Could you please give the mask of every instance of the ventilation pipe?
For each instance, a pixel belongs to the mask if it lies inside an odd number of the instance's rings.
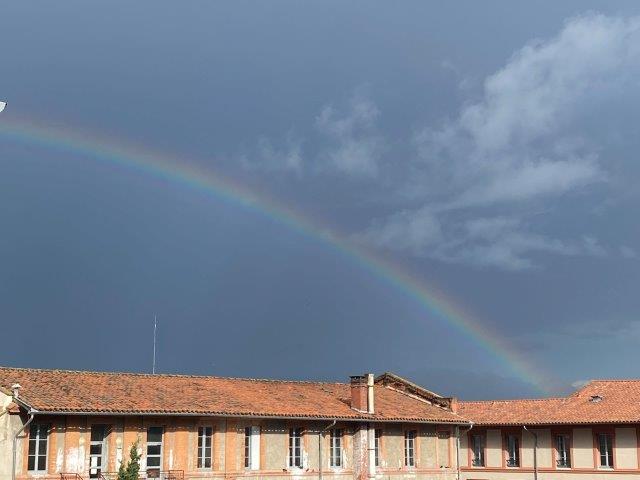
[[[374,403],[374,375],[370,373],[366,375],[367,379],[367,413],[371,414],[375,414]]]
[[[15,383],[11,387],[14,399],[18,399],[19,397],[19,392],[22,387],[21,386],[19,383]]]

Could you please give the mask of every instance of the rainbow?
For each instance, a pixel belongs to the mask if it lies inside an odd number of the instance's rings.
[[[542,394],[548,393],[549,378],[515,351],[507,342],[494,332],[489,331],[482,323],[436,288],[427,284],[412,273],[361,245],[351,241],[347,235],[341,234],[270,196],[251,190],[239,183],[208,168],[203,168],[195,163],[110,139],[67,128],[47,126],[5,115],[0,118],[0,137],[21,143],[71,152],[85,156],[89,159],[108,163],[129,171],[133,170],[205,193],[229,204],[243,207],[272,219],[288,229],[327,246],[346,259],[413,300],[433,316],[439,318],[489,354],[503,365],[519,379],[533,386]]]

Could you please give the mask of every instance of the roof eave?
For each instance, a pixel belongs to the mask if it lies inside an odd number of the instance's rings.
[[[407,418],[390,418],[362,417],[328,416],[291,415],[263,414],[246,414],[234,412],[230,413],[202,412],[163,412],[145,411],[141,412],[113,411],[85,411],[63,410],[33,410],[40,415],[58,415],[81,416],[89,415],[98,416],[177,416],[192,417],[196,416],[203,417],[229,417],[252,418],[268,419],[301,420],[334,421],[386,423],[409,423],[432,424],[440,424],[444,423],[458,425],[469,425],[470,421],[451,419],[433,419]]]

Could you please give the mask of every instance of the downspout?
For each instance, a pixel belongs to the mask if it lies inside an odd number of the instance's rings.
[[[12,470],[12,480],[16,480],[17,446],[17,442],[18,438],[26,429],[30,425],[34,418],[33,410],[29,410],[30,419],[25,423],[22,427],[14,436],[13,441],[13,447]]]
[[[523,429],[528,432],[534,436],[534,450],[533,454],[534,468],[534,480],[538,480],[538,471],[537,458],[538,438],[537,433],[534,432],[530,430],[525,426],[527,425],[523,425]]]
[[[322,440],[325,432],[335,426],[338,420],[333,420],[332,423],[327,426],[319,432],[318,439],[318,445],[319,449],[318,453],[319,471],[319,480],[323,480],[323,470],[322,447]]]
[[[457,469],[456,476],[457,480],[461,479],[460,455],[460,438],[462,433],[466,434],[473,428],[474,424],[473,422],[470,422],[469,427],[465,430],[461,432],[460,426],[456,426],[456,465]]]

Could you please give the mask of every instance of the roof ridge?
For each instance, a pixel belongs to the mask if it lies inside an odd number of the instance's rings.
[[[569,397],[545,397],[543,398],[527,398],[505,399],[481,400],[475,400],[465,401],[463,400],[459,401],[459,404],[485,403],[508,402],[519,402],[528,401],[541,402],[551,400],[565,400]]]
[[[636,378],[637,379],[629,378],[599,378],[597,379],[592,379],[587,382],[584,386],[587,386],[592,383],[597,382],[636,382],[640,383],[640,379]]]
[[[5,370],[11,370],[33,372],[57,372],[77,374],[102,375],[106,376],[119,375],[146,377],[198,378],[211,379],[236,380],[254,382],[287,383],[298,384],[327,385],[349,385],[345,382],[337,382],[321,381],[299,380],[279,379],[263,378],[239,377],[230,376],[208,375],[182,374],[155,373],[112,371],[76,370],[68,369],[52,369],[40,368],[18,367],[6,367],[0,366],[0,371]]]

